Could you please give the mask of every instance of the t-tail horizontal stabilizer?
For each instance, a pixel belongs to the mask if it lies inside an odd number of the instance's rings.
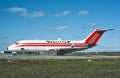
[[[105,30],[102,31],[109,31],[114,30],[116,29],[107,29]]]
[[[103,33],[107,31],[114,30],[114,29],[100,30],[102,29],[97,29],[93,31],[85,40],[85,44],[86,44],[90,45],[95,46],[96,44],[99,40],[103,34]]]

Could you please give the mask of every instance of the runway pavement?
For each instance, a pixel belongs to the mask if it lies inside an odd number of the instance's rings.
[[[120,57],[120,56],[113,56],[99,55],[91,55],[87,56],[89,55],[83,56],[64,56],[50,55],[17,55],[15,56],[11,54],[0,54],[0,59],[113,59],[114,58],[119,59]]]

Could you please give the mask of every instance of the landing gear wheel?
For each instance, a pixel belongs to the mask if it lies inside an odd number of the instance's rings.
[[[64,55],[64,53],[62,52],[58,52],[57,55]]]

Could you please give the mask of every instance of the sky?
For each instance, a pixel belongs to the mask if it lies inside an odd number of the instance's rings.
[[[0,50],[6,50],[7,46],[11,45],[19,40],[32,40],[36,39],[43,40],[55,40],[59,37],[64,40],[80,40],[84,39],[95,29],[116,29],[113,31],[109,31],[104,33],[104,34],[98,43],[99,44],[95,47],[84,51],[89,51],[87,52],[94,51],[120,51],[120,4],[120,0],[0,0]]]

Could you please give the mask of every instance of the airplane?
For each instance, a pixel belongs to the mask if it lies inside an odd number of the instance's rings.
[[[26,52],[56,52],[58,56],[59,55],[64,55],[66,53],[71,53],[75,51],[79,51],[91,48],[97,45],[97,43],[103,34],[103,33],[107,31],[113,30],[115,29],[100,30],[102,29],[95,29],[88,37],[83,40],[76,41],[66,40],[62,40],[59,38],[56,40],[21,40],[16,43],[13,44],[9,46],[8,45],[8,49],[7,47],[8,51],[12,51],[14,53],[23,51]]]

